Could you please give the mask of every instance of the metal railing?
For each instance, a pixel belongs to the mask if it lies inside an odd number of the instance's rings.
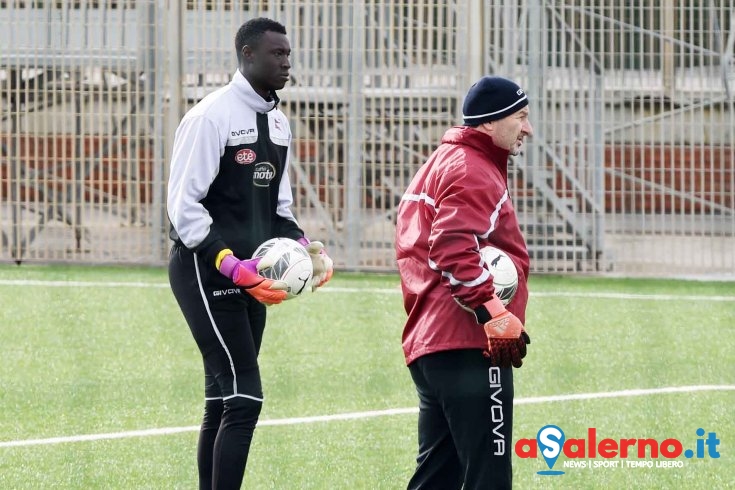
[[[0,2],[0,215],[2,260],[146,263],[163,264],[167,254],[165,188],[172,134],[182,113],[207,93],[227,82],[236,68],[233,40],[238,26],[249,17],[265,14],[286,25],[292,45],[293,80],[280,94],[294,133],[293,174],[295,210],[306,232],[328,242],[340,268],[393,271],[393,214],[405,186],[451,125],[458,123],[463,94],[473,81],[484,74],[499,74],[519,80],[529,94],[536,137],[513,163],[509,186],[538,272],[598,272],[658,275],[735,275],[735,113],[733,109],[735,17],[732,0],[715,3],[690,0],[632,7],[627,2],[469,1],[294,1],[64,1],[46,2]]]

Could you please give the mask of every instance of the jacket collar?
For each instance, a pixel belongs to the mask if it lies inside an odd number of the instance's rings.
[[[251,108],[257,112],[264,113],[270,111],[276,107],[280,100],[275,91],[271,91],[271,100],[265,100],[255,91],[250,83],[242,74],[238,69],[233,76],[230,84],[235,94]]]
[[[472,127],[466,126],[455,126],[446,131],[442,139],[442,143],[450,143],[467,145],[488,156],[490,160],[496,163],[506,163],[510,155],[510,151],[496,146],[492,139],[492,137]]]

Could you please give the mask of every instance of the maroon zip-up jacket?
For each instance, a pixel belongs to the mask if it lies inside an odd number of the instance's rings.
[[[396,256],[400,274],[405,309],[408,315],[403,334],[403,347],[407,365],[423,355],[441,351],[472,348],[487,349],[487,337],[471,310],[488,301],[494,292],[493,279],[480,257],[479,249],[486,245],[492,245],[506,252],[517,268],[519,279],[517,292],[506,308],[524,323],[528,292],[529,254],[507,189],[507,170],[509,151],[494,145],[491,137],[471,127],[455,126],[446,131],[439,146],[413,178],[399,205],[396,230]]]

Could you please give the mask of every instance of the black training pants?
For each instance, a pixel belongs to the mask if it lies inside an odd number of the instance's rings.
[[[422,356],[408,366],[419,396],[418,439],[419,446],[416,470],[408,485],[408,490],[426,489],[447,490],[463,488],[469,490],[510,489],[512,484],[511,454],[513,449],[512,436],[513,390],[512,368],[492,368],[480,349],[446,351]]]
[[[171,287],[203,358],[205,379],[205,405],[197,452],[200,489],[240,489],[253,434],[262,407],[263,395],[257,358],[261,343],[266,319],[266,307],[244,292],[194,253],[181,245],[174,245],[171,251],[169,265],[169,279]]]

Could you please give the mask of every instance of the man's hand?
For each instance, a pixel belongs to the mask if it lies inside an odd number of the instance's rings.
[[[488,349],[486,355],[490,358],[492,366],[507,367],[511,366],[518,368],[522,366],[522,360],[526,355],[527,350],[526,346],[530,343],[530,339],[519,319],[503,306],[501,300],[494,295],[492,299],[483,305],[492,319],[484,323],[483,327],[488,340]]]
[[[327,255],[322,242],[316,241],[311,242],[304,237],[298,240],[305,247],[311,258],[313,268],[312,291],[325,285],[331,278],[333,274],[333,260]]]
[[[260,275],[259,271],[271,265],[265,262],[260,258],[245,260],[239,260],[228,250],[223,250],[218,256],[217,263],[217,267],[220,273],[231,279],[235,284],[243,288],[258,301],[267,305],[277,304],[286,299],[287,295],[286,291],[288,287],[286,283],[266,278]]]

